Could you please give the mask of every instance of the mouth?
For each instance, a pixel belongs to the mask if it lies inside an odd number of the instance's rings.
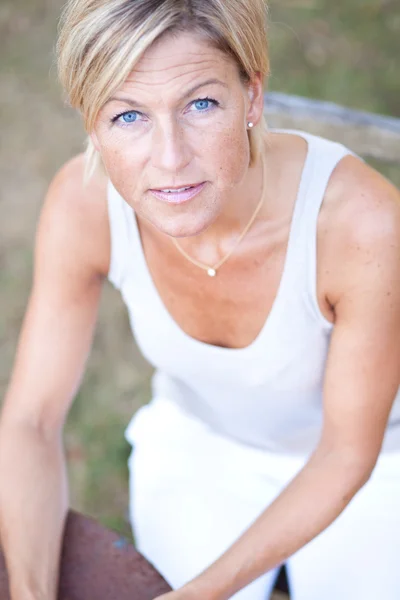
[[[199,194],[202,190],[206,184],[205,182],[197,184],[193,184],[185,186],[168,188],[158,189],[150,189],[149,191],[156,197],[161,200],[170,204],[181,204],[190,200]]]

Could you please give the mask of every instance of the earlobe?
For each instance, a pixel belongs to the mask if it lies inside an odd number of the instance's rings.
[[[261,120],[264,106],[263,83],[261,75],[257,72],[252,78],[249,84],[248,89],[248,95],[250,103],[248,113],[248,122],[252,122],[252,123],[256,124]]]

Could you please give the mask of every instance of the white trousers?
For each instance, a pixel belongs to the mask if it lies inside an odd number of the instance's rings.
[[[170,584],[176,590],[200,573],[220,556],[250,526],[305,464],[305,458],[271,453],[243,445],[213,432],[202,422],[185,414],[169,400],[158,398],[139,410],[127,430],[126,437],[134,446],[129,462],[130,474],[130,518],[137,548],[151,562]],[[287,567],[292,600],[400,600],[400,453],[381,455],[372,477],[332,525],[288,560]],[[231,597],[237,600],[268,600],[277,576],[277,569],[265,574]]]

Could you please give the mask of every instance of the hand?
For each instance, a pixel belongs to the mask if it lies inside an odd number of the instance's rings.
[[[186,590],[186,592],[183,588],[178,590],[177,590],[164,594],[153,599],[154,600],[195,600],[194,596],[190,592]]]
[[[153,599],[154,600],[209,600],[205,594],[200,592],[200,590],[196,592],[195,588],[188,585],[168,593],[164,594]]]

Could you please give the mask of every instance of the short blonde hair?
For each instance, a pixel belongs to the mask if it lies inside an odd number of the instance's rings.
[[[71,106],[79,110],[83,117],[86,130],[91,131],[101,108],[128,76],[143,54],[157,38],[167,33],[191,31],[205,35],[211,43],[234,58],[238,65],[242,77],[247,80],[256,72],[266,76],[269,72],[269,58],[267,38],[267,5],[265,0],[69,0],[61,17],[57,47],[59,77]],[[258,155],[265,122],[263,118],[260,126],[249,131],[251,164]],[[91,173],[99,162],[99,157],[89,137],[87,152],[87,170]]]

